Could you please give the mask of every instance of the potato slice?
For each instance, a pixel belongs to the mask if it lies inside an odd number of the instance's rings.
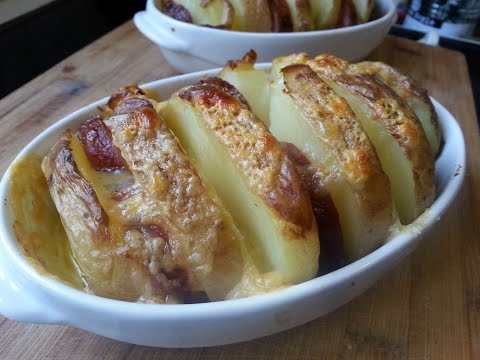
[[[90,288],[96,294],[123,300],[157,302],[181,302],[184,294],[197,291],[206,291],[211,300],[222,300],[241,280],[245,264],[239,235],[231,218],[213,192],[200,178],[174,137],[145,98],[128,97],[123,101],[110,103],[114,114],[103,122],[98,116],[83,125],[78,132],[79,139],[68,132],[44,161],[44,171],[50,181],[50,189],[67,231],[75,257]]]
[[[275,84],[280,84],[283,88],[283,76],[281,70],[285,67],[292,64],[305,64],[309,59],[307,53],[295,53],[289,55],[277,57],[272,60],[272,67],[270,73],[270,77],[271,81]]]
[[[225,66],[220,73],[219,77],[234,86],[246,99],[253,113],[261,119],[264,123],[268,125],[269,107],[269,98],[270,100],[268,74],[263,70],[255,69],[254,67],[257,55],[252,49],[240,60],[227,62]]]
[[[309,31],[314,30],[315,26],[314,18],[313,17],[309,0],[286,0],[289,8],[293,24],[293,31]]]
[[[386,64],[381,62],[372,62],[366,61],[357,64],[353,64],[349,67],[349,71],[360,74],[372,74],[377,75],[407,103],[420,121],[425,132],[433,154],[437,156],[441,143],[441,135],[436,112],[426,90],[415,84],[413,80],[397,71],[397,70]]]
[[[270,12],[269,3],[267,0],[229,0],[234,9],[233,30],[253,32],[270,32],[272,28],[272,24]]]
[[[348,63],[331,55],[320,55],[308,63],[327,84],[339,95],[345,98],[360,121],[369,138],[375,147],[383,168],[389,179],[396,208],[402,223],[407,224],[411,222],[427,208],[433,201],[435,193],[434,159],[432,154],[424,131],[415,115],[393,90],[372,75],[358,75],[348,73]]]
[[[369,21],[374,7],[374,1],[372,0],[351,0],[356,12],[357,22],[358,24],[365,23]]]
[[[341,6],[341,0],[311,0],[310,3],[312,11],[313,16],[315,21],[315,28],[319,30],[326,29],[335,28],[337,23],[340,12]]]
[[[205,26],[216,27],[227,29],[231,29],[233,22],[233,17],[234,15],[233,8],[228,0],[210,0],[204,1],[196,0],[198,1],[184,0],[170,0],[173,4],[183,6],[188,12],[194,24]]]
[[[186,152],[195,162],[204,178],[213,185],[226,207],[232,215],[237,226],[247,242],[247,247],[260,273],[277,271],[291,283],[297,283],[314,277],[318,268],[319,246],[316,224],[308,197],[302,186],[298,174],[277,141],[258,118],[254,116],[232,86],[218,78],[211,78],[192,86],[183,89],[173,95],[164,109],[164,114],[169,126],[179,139]]]
[[[342,234],[332,234],[334,238],[329,241],[344,241],[336,246],[344,250],[342,255],[351,260],[361,257],[374,249],[386,238],[395,219],[389,184],[388,180],[382,169],[374,149],[357,119],[344,99],[337,95],[333,91],[308,65],[294,64],[283,68],[281,72],[285,86],[284,90],[278,83],[272,91],[271,118],[270,130],[279,140],[294,144],[308,159],[308,170],[304,173],[312,201],[317,204],[325,203],[325,196],[331,197],[339,217]],[[327,208],[318,208],[319,216],[331,210]],[[323,229],[319,227],[320,235]]]

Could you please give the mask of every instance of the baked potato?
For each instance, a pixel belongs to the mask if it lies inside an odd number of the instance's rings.
[[[318,30],[355,25],[368,21],[372,13],[374,4],[372,0],[210,0],[206,1],[174,0],[159,0],[156,5],[167,15],[178,20],[204,26],[215,27],[229,30],[259,32],[285,32]]]
[[[310,2],[313,16],[315,23],[315,29],[325,29],[334,28],[338,21],[339,16],[341,7],[342,0],[311,0]]]
[[[291,19],[292,19],[293,31],[310,31],[315,29],[315,24],[311,9],[310,0],[286,0],[289,8]]]
[[[371,74],[376,75],[400,96],[412,110],[420,121],[425,132],[433,154],[437,155],[439,151],[441,142],[441,135],[436,112],[426,90],[422,88],[411,79],[385,63],[365,61],[350,66],[349,70],[355,73],[362,74]]]
[[[164,12],[171,17],[181,21],[192,23],[200,25],[227,29],[232,28],[234,15],[233,8],[230,2],[226,0],[193,1],[187,0],[166,0],[162,2],[162,7]]]
[[[368,63],[352,64],[330,55],[320,55],[313,59],[302,53],[273,59],[271,72],[255,69],[256,53],[252,50],[240,60],[228,62],[220,74],[178,90],[162,102],[153,101],[153,95],[135,85],[125,87],[113,94],[97,115],[87,120],[76,129],[66,131],[43,160],[42,167],[49,190],[67,235],[72,258],[79,273],[74,286],[83,281],[87,291],[103,296],[130,301],[169,303],[232,299],[270,291],[313,278],[317,274],[363,256],[380,245],[393,230],[412,221],[431,204],[435,192],[434,157],[425,132],[410,105],[421,102],[424,110],[429,107],[424,92],[414,99],[415,85],[384,64]],[[19,235],[34,233],[24,226],[16,229]],[[429,113],[428,121],[435,126],[435,113]]]
[[[255,51],[251,50],[240,60],[228,61],[218,76],[220,78],[226,81],[239,91],[244,97],[254,114],[260,118],[264,123],[268,125],[269,117],[270,89],[268,81],[268,76],[266,72],[254,68],[257,56]]]
[[[211,300],[223,300],[241,279],[245,263],[240,237],[230,217],[214,193],[201,178],[163,121],[143,94],[123,89],[120,96],[113,96],[110,101],[112,116],[103,119],[98,115],[86,121],[76,132],[67,131],[43,161],[42,167],[48,182],[50,191],[68,235],[74,258],[89,289],[97,295],[132,301],[163,302],[182,302],[184,297],[194,292],[205,291]]]
[[[259,69],[254,70],[254,58],[252,54],[234,64],[242,64],[233,68],[230,61],[219,75],[229,74],[224,79],[231,81],[250,102],[263,98],[266,91],[258,91],[267,85],[270,99],[268,120],[261,116],[271,133],[281,141],[301,174],[312,198],[312,203],[317,219],[322,247],[322,254],[334,254],[349,261],[369,252],[387,236],[390,227],[397,223],[399,217],[403,224],[411,222],[429,206],[434,196],[434,160],[429,150],[425,148],[426,136],[409,106],[420,102],[424,109],[429,109],[428,95],[415,87],[407,78],[385,64],[375,63],[350,64],[332,56],[320,56],[311,61],[306,53],[299,53],[273,59],[268,81]],[[383,112],[377,132],[372,132],[365,119],[365,112],[360,112],[349,100],[348,92],[340,92],[331,79],[340,74],[345,74],[345,87],[351,86],[364,94],[370,89],[375,89],[376,99],[358,99],[361,106],[376,108],[376,115]],[[254,80],[242,75],[241,66],[248,66],[250,72],[256,71]],[[393,133],[402,132],[401,140],[392,135],[386,136],[383,126]],[[384,103],[399,110],[390,113],[379,106]],[[432,111],[427,119],[435,128],[436,114]],[[373,77],[384,74],[387,84]],[[390,88],[388,84],[406,99],[407,104]],[[265,112],[256,106],[253,113],[261,114]],[[362,78],[368,72],[376,75]],[[392,196],[396,204],[392,210]],[[423,95],[415,97],[411,93]]]
[[[389,179],[397,211],[402,224],[408,224],[420,215],[433,201],[435,194],[435,187],[434,158],[424,130],[416,116],[407,104],[386,84],[379,77],[368,74],[361,74],[351,71],[347,62],[331,55],[321,55],[306,63],[336,92],[346,100],[360,121],[368,136],[374,145],[383,168]]]
[[[283,87],[278,82],[272,89],[270,112],[270,132],[280,140],[287,143],[291,151],[291,156],[300,170],[307,185],[319,228],[322,249],[328,249],[332,256],[340,260],[352,261],[372,251],[388,236],[391,226],[397,221],[392,202],[389,182],[381,166],[374,148],[356,117],[344,99],[336,94],[307,64],[293,64],[282,68]]]
[[[279,143],[268,131],[265,125],[251,111],[244,97],[231,85],[219,78],[208,78],[199,83],[180,90],[171,97],[162,111],[169,126],[178,138],[186,152],[195,162],[204,178],[215,188],[226,207],[231,213],[238,228],[245,238],[248,251],[260,273],[278,271],[289,283],[298,283],[314,277],[318,269],[319,245],[317,229],[309,198],[293,165]]]

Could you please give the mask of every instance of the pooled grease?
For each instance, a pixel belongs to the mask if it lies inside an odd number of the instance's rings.
[[[16,161],[10,171],[10,204],[14,219],[13,228],[17,240],[21,250],[34,269],[40,274],[52,276],[71,286],[83,290],[85,287],[71,252],[67,236],[56,208],[51,198],[47,182],[41,168],[41,156],[29,154]]]

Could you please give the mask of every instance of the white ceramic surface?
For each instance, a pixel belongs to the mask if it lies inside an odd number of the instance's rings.
[[[155,0],[147,0],[146,10],[137,13],[134,17],[134,22],[138,29],[148,38],[159,46],[166,59],[177,71],[185,73],[224,65],[226,59],[240,59],[249,49],[254,49],[258,55],[258,62],[265,62],[270,61],[277,56],[298,52],[307,52],[311,57],[321,53],[328,53],[336,55],[350,61],[359,60],[364,57],[380,44],[395,20],[396,9],[392,0],[376,0],[377,6],[380,10],[381,17],[377,19],[364,24],[338,29],[303,32],[277,33],[257,33],[222,30],[194,25],[178,21],[163,14],[155,5]]]
[[[434,100],[445,142],[436,164],[436,174],[438,189],[436,201],[421,217],[394,236],[380,248],[359,260],[333,272],[306,282],[269,294],[243,299],[223,302],[181,305],[161,305],[129,303],[98,297],[76,290],[61,283],[48,276],[37,273],[19,252],[12,228],[12,219],[9,203],[9,167],[0,184],[0,197],[5,200],[0,208],[0,313],[11,319],[28,322],[66,324],[119,340],[144,345],[168,347],[187,347],[210,346],[243,341],[285,330],[317,318],[341,306],[368,288],[381,276],[396,265],[413,250],[428,229],[440,221],[441,217],[460,189],[465,174],[465,146],[461,129],[450,113]],[[97,110],[97,106],[106,102],[105,98],[81,109],[61,120],[37,136],[18,156],[33,152],[43,155],[65,128],[74,128]],[[205,76],[219,73],[218,69],[209,71],[189,74],[145,84],[144,87],[152,89],[164,98],[180,87],[190,84]],[[259,65],[264,68],[269,65]]]

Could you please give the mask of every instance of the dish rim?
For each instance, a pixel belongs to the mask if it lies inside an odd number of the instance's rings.
[[[225,315],[232,317],[242,314],[252,313],[298,301],[312,296],[362,274],[371,268],[405,250],[436,223],[455,198],[461,188],[465,174],[466,159],[465,142],[461,128],[453,115],[433,98],[432,100],[437,111],[442,114],[440,123],[445,143],[453,136],[459,136],[459,142],[456,146],[460,169],[458,176],[452,175],[443,190],[436,198],[431,207],[411,224],[403,227],[404,231],[394,236],[380,247],[363,257],[341,268],[307,281],[268,293],[240,299],[204,303],[186,304],[149,304],[130,302],[100,297],[69,286],[50,275],[43,275],[35,269],[24,255],[11,228],[12,217],[9,210],[8,191],[11,168],[20,158],[30,153],[39,153],[33,151],[49,137],[58,134],[60,130],[81,121],[100,105],[105,104],[109,97],[107,96],[73,112],[46,128],[31,140],[26,147],[17,154],[6,170],[0,183],[0,194],[5,201],[0,210],[0,247],[6,251],[4,255],[10,257],[12,263],[16,264],[22,275],[51,296],[59,296],[72,305],[108,314],[123,313],[124,316],[133,317],[141,321],[150,321],[160,318],[181,321],[217,318]],[[140,85],[143,89],[164,88],[190,80],[194,81],[208,75],[218,74],[221,68],[216,68],[153,81]],[[267,69],[272,65],[264,63],[255,65],[260,69]],[[443,130],[447,126],[454,129],[455,135]]]

